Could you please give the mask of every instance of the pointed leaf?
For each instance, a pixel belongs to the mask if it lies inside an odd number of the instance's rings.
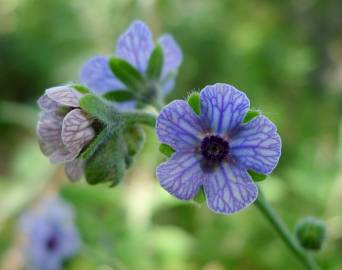
[[[201,187],[196,195],[193,199],[193,201],[199,204],[201,204],[205,202],[206,200],[206,199],[203,187]]]
[[[262,174],[254,172],[255,171],[249,170],[248,169],[248,174],[250,175],[254,182],[259,182],[265,180],[267,177],[267,175]]]
[[[118,102],[122,102],[131,101],[135,99],[135,98],[134,94],[130,91],[126,90],[116,90],[108,92],[102,96],[105,98],[111,101]]]
[[[246,115],[243,121],[245,123],[247,123],[257,116],[261,114],[262,113],[258,110],[249,110]]]
[[[160,77],[162,72],[164,61],[163,50],[160,44],[158,44],[154,49],[149,59],[147,70],[147,77],[150,79],[158,80]]]
[[[195,113],[198,115],[200,114],[200,94],[198,92],[194,92],[192,93],[191,93],[187,100],[188,103]]]
[[[88,94],[92,92],[85,86],[80,84],[72,84],[71,86],[76,90],[81,93],[84,94]]]
[[[167,157],[171,157],[172,155],[175,151],[172,147],[166,144],[160,144],[159,149],[159,151]]]
[[[134,90],[138,90],[142,87],[144,83],[144,79],[140,72],[130,64],[126,61],[122,59],[114,57],[113,57],[109,60],[109,64],[111,69],[115,76],[129,88]]]

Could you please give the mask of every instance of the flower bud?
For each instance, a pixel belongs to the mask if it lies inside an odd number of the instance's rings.
[[[42,111],[37,127],[37,133],[40,147],[44,155],[49,156],[51,163],[61,163],[65,164],[65,170],[68,177],[73,181],[77,180],[83,175],[83,162],[77,159],[81,151],[92,141],[96,134],[93,126],[94,120],[80,108],[80,100],[83,95],[73,86],[66,85],[47,89],[42,97],[38,100],[38,104]]]
[[[324,222],[316,218],[312,217],[307,217],[299,221],[299,222],[296,227],[296,236],[302,247],[308,250],[312,251],[316,251],[320,250],[324,241],[326,233],[326,230]]]

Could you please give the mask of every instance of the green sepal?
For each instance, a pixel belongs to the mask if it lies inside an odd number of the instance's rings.
[[[248,173],[251,177],[254,182],[259,182],[265,180],[267,177],[267,175],[262,174],[255,172],[251,170],[248,170]]]
[[[261,111],[257,110],[252,110],[252,109],[248,111],[243,121],[243,123],[247,123],[253,119],[254,118],[260,115],[261,113]]]
[[[142,87],[144,83],[144,79],[141,73],[134,67],[131,64],[124,60],[119,58],[113,57],[111,57],[109,61],[109,65],[111,69],[115,76],[129,88],[133,90],[138,90]]]
[[[86,161],[85,168],[85,173],[86,181],[91,185],[108,182],[113,186],[117,185],[123,178],[125,174],[126,166],[125,156],[124,153],[126,152],[125,145],[122,134],[121,132],[115,132],[108,138],[106,142],[99,146],[93,155]]]
[[[80,106],[82,109],[93,117],[104,123],[108,125],[112,125],[114,129],[115,128],[120,129],[123,124],[122,121],[120,113],[104,99],[98,96],[90,94],[86,95],[80,99]]]
[[[171,157],[172,155],[175,151],[172,147],[166,144],[160,144],[159,147],[159,151],[167,157]]]
[[[192,92],[187,99],[187,102],[189,105],[198,116],[200,113],[200,94],[197,92]]]
[[[90,94],[91,92],[88,88],[83,85],[79,84],[72,84],[71,87],[72,87],[80,93],[85,94]]]
[[[112,133],[108,127],[107,127],[101,131],[95,138],[82,152],[80,157],[84,160],[87,160],[93,156],[93,155],[99,147],[101,145],[108,140]]]
[[[123,134],[126,146],[127,152],[125,157],[126,167],[127,168],[128,168],[132,165],[134,161],[134,157],[140,152],[143,147],[145,140],[145,134],[144,130],[140,126],[134,125],[129,125],[131,126],[127,126],[123,131]]]
[[[158,44],[154,49],[152,52],[150,57],[149,60],[147,68],[147,78],[153,80],[157,80],[160,78],[162,71],[164,60],[163,50],[160,44]]]
[[[193,197],[193,201],[199,204],[201,204],[205,202],[206,201],[206,197],[204,191],[203,186],[201,186],[198,192],[194,198]]]
[[[124,102],[134,100],[135,98],[134,94],[131,91],[127,90],[123,89],[125,90],[116,90],[105,93],[103,96],[105,99],[116,102]]]
[[[134,125],[125,128],[123,132],[125,141],[127,146],[127,154],[133,156],[140,152],[142,148],[145,141],[145,134],[144,130],[140,126]]]

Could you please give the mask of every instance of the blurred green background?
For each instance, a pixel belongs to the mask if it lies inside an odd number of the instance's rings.
[[[94,54],[110,54],[114,52],[116,38],[136,18],[144,20],[152,29],[155,37],[164,32],[172,33],[183,49],[184,58],[176,88],[168,98],[184,98],[192,90],[217,82],[227,82],[246,92],[254,108],[260,109],[276,123],[283,140],[283,154],[279,165],[274,174],[261,184],[266,196],[283,217],[292,230],[299,218],[310,215],[322,218],[328,224],[328,238],[318,259],[324,269],[342,269],[342,154],[342,2],[338,0],[254,1],[102,0],[0,0],[0,237],[0,270],[21,269],[24,263],[20,254],[21,240],[17,228],[18,217],[34,202],[47,193],[58,193],[75,207],[77,223],[84,243],[82,252],[66,264],[65,269],[180,270],[212,270],[235,269],[242,270],[303,269],[263,217],[254,206],[232,216],[215,215],[206,208],[178,201],[161,189],[154,176],[154,168],[163,158],[157,151],[158,146],[153,131],[147,129],[148,139],[145,148],[123,184],[111,190],[106,185],[91,187],[83,183],[69,184],[61,169],[51,165],[40,152],[35,137],[35,127],[38,111],[35,102],[46,88],[67,82],[78,81],[80,67],[85,60]]]

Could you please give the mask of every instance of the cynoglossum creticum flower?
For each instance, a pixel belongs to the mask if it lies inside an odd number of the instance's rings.
[[[200,115],[196,115],[190,106],[184,100],[176,100],[163,108],[157,120],[156,131],[160,141],[172,147],[176,151],[169,160],[158,167],[156,173],[162,187],[176,197],[182,200],[189,200],[195,197],[199,190],[203,186],[209,208],[214,212],[226,214],[231,214],[244,208],[254,202],[258,195],[258,190],[248,173],[248,169],[263,174],[270,174],[277,164],[281,154],[281,140],[273,123],[267,118],[261,115],[254,118],[247,123],[242,123],[250,106],[249,100],[245,94],[228,84],[215,84],[204,88],[200,93]]]
[[[42,270],[54,270],[63,269],[62,267],[63,261],[76,254],[81,245],[80,237],[77,229],[74,224],[74,219],[73,210],[70,206],[60,199],[54,198],[46,198],[41,201],[37,207],[26,212],[21,219],[20,228],[24,236],[24,252],[26,261],[25,265],[33,269]]]
[[[38,105],[43,111],[40,116],[37,128],[37,133],[41,149],[44,154],[49,157],[52,163],[65,163],[65,170],[68,177],[72,180],[77,180],[82,176],[83,170],[83,161],[77,158],[82,150],[95,136],[95,131],[93,127],[94,123],[94,119],[90,118],[86,113],[81,110],[79,102],[82,95],[71,86],[60,86],[47,89],[42,97],[38,101]]]
[[[146,24],[141,21],[134,21],[124,33],[119,38],[117,43],[115,55],[120,58],[125,60],[138,70],[144,77],[145,75],[150,57],[155,45],[152,38],[152,33]],[[103,56],[94,56],[85,63],[81,71],[81,83],[85,85],[98,94],[103,94],[109,91],[125,89],[125,85],[111,72],[109,65],[109,57]],[[162,96],[165,96],[174,87],[176,74],[182,62],[182,53],[180,48],[172,36],[168,34],[164,34],[158,39],[158,43],[162,46],[164,60],[159,83],[162,89]]]

